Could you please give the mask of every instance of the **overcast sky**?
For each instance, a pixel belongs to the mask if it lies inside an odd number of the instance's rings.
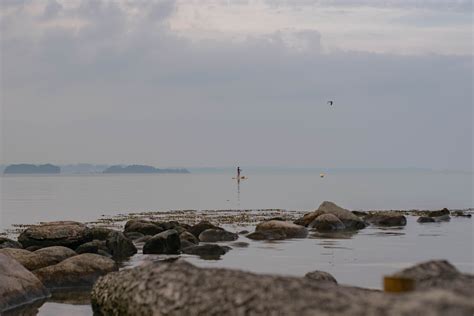
[[[401,167],[472,169],[473,125],[472,103],[473,73],[472,0],[450,0],[382,0],[152,1],[73,1],[2,0],[0,4],[2,140],[0,157],[3,163],[25,162],[44,163],[141,163],[159,166],[230,166]],[[327,100],[334,100],[334,107],[327,106]]]

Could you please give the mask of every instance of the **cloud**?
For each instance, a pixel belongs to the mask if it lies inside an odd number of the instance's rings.
[[[379,166],[407,166],[472,168],[472,60],[471,56],[405,55],[344,51],[326,53],[320,48],[324,34],[314,30],[280,31],[233,40],[226,38],[192,41],[174,32],[167,23],[176,12],[168,2],[121,3],[106,1],[86,1],[77,6],[65,6],[46,22],[37,18],[43,15],[44,7],[2,17],[2,73],[4,148],[3,159],[9,162],[26,160],[62,162],[149,163],[163,165],[232,165],[236,160],[248,165]],[[335,99],[335,108],[327,108],[326,99]]]

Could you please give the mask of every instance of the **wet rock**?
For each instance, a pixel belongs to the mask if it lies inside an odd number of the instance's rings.
[[[472,215],[466,212],[459,210],[455,210],[457,211],[452,211],[451,214],[452,216],[459,217],[468,217],[468,218],[472,217]]]
[[[180,238],[181,242],[186,241],[187,241],[193,244],[199,244],[199,240],[192,234],[186,231],[187,232],[183,232],[180,234]]]
[[[418,223],[427,223],[436,222],[434,218],[426,216],[420,216],[417,220]]]
[[[39,279],[14,259],[4,254],[0,254],[0,314],[4,314],[5,311],[13,308],[19,305],[31,302],[36,300],[43,299],[49,296],[49,292],[43,285]]]
[[[133,232],[137,232],[141,233],[145,235],[155,235],[159,233],[164,231],[164,228],[161,227],[155,223],[149,221],[133,219],[134,220],[130,220],[125,224],[124,231],[126,233]]]
[[[235,242],[230,245],[234,246],[232,247],[245,248],[249,246],[249,243],[245,242]]]
[[[405,226],[407,222],[405,216],[401,214],[394,212],[379,212],[379,213],[366,217],[365,220],[371,224],[378,226]]]
[[[181,240],[181,250],[182,250],[188,247],[196,246],[196,244],[192,243],[187,240]]]
[[[326,282],[334,284],[337,284],[337,280],[330,274],[326,272],[317,270],[307,273],[305,276],[305,278],[316,281],[321,282]]]
[[[21,264],[27,269],[32,271],[38,269],[59,263],[63,260],[76,255],[76,252],[75,252],[69,248],[60,246],[53,246],[51,247],[42,248],[33,252],[28,251],[23,249],[17,249],[7,248],[0,250],[0,252],[13,258]]]
[[[243,231],[239,231],[238,234],[241,235],[245,235],[251,233],[247,230],[241,230]]]
[[[147,235],[145,236],[144,236],[134,241],[138,244],[139,243],[144,243],[151,239],[154,236]]]
[[[24,247],[37,246],[41,247],[58,246],[62,246],[74,249],[78,247],[79,245],[92,240],[92,236],[88,227],[82,223],[70,221],[60,221],[56,222],[49,222],[29,227],[19,235],[18,240]]]
[[[176,221],[168,221],[170,222],[165,222],[159,223],[159,226],[163,228],[163,232],[164,231],[172,229],[176,230],[178,233],[179,235],[187,230],[178,222]]]
[[[165,231],[154,236],[144,244],[143,251],[144,254],[176,254],[180,252],[181,244],[178,232],[173,229]]]
[[[106,246],[110,253],[114,259],[119,260],[127,258],[137,253],[137,249],[131,240],[126,237],[123,233],[116,231],[110,233],[106,241]]]
[[[50,266],[34,271],[35,274],[44,285],[49,288],[63,288],[70,287],[91,286],[96,281],[98,277],[106,274],[110,272],[119,270],[116,264],[113,260],[97,254],[84,253],[67,259],[55,265]]]
[[[316,219],[308,225],[311,228],[313,228],[319,231],[330,231],[343,230],[346,228],[342,221],[334,215],[332,214],[323,214],[319,216]]]
[[[333,214],[343,222],[347,229],[361,229],[366,227],[365,222],[357,216],[351,212],[338,206],[332,202],[324,201],[316,211],[306,214],[301,218],[295,221],[295,225],[296,224],[304,226],[308,226],[312,222],[319,216],[325,214]]]
[[[221,229],[207,229],[200,233],[199,237],[199,241],[204,242],[212,242],[229,241],[233,241],[238,239],[238,235],[234,233]]]
[[[17,248],[19,249],[23,248],[21,244],[18,242],[14,240],[4,237],[0,237],[0,249],[7,248]]]
[[[145,235],[141,233],[137,232],[125,232],[124,235],[131,240],[136,240],[144,237]]]
[[[428,212],[428,216],[431,217],[438,217],[443,216],[450,215],[450,211],[446,208],[441,209],[443,210],[432,211]]]
[[[369,213],[362,211],[357,211],[355,210],[351,212],[353,213],[353,214],[359,217],[364,217],[369,215]]]
[[[259,223],[256,227],[256,231],[259,232],[272,231],[277,230],[281,231],[285,234],[286,238],[304,238],[308,236],[308,231],[305,227],[291,223],[292,222],[278,221],[273,220],[271,221],[267,221]]]
[[[106,240],[111,232],[116,231],[114,230],[109,228],[103,227],[93,227],[89,229],[91,234],[92,240]]]
[[[245,236],[248,238],[254,240],[282,240],[287,238],[287,236],[285,232],[279,229],[271,229],[273,230],[257,231],[253,232]]]
[[[26,248],[25,249],[31,252],[33,252],[39,249],[43,248],[44,247],[36,246],[30,246]]]
[[[99,279],[92,289],[91,298],[94,313],[100,315],[153,315],[158,311],[163,315],[340,315],[345,316],[390,315],[472,315],[474,308],[473,300],[438,289],[395,295],[372,290],[343,286],[335,286],[329,282],[316,282],[308,278],[303,278],[255,274],[236,270],[209,268],[198,268],[182,260],[171,262],[153,262],[146,265],[109,274]],[[219,303],[215,304],[218,296]]]
[[[188,231],[189,232],[195,236],[197,238],[199,238],[199,236],[204,230],[211,229],[222,229],[214,225],[207,221],[202,221],[197,224],[189,228]]]
[[[426,290],[432,288],[436,288],[453,291],[457,295],[469,297],[474,299],[474,295],[472,291],[474,288],[474,275],[470,274],[464,274],[447,261],[443,260],[433,260],[418,264],[412,267],[400,271],[394,274],[394,276],[414,279],[416,290]]]
[[[94,240],[92,241],[81,245],[75,250],[77,254],[88,253],[96,253],[96,254],[101,250],[108,252],[108,249],[106,245],[106,241],[104,240]]]
[[[182,251],[186,254],[197,255],[204,258],[213,259],[217,259],[222,255],[226,254],[230,248],[231,247],[222,246],[215,244],[206,244],[202,245],[196,245],[189,247],[183,249]]]
[[[112,258],[113,259],[112,255],[107,251],[106,250],[98,249],[97,254],[108,258]]]

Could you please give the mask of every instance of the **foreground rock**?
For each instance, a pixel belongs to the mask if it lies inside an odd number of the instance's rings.
[[[415,265],[415,266],[402,270],[394,274],[394,276],[415,279],[415,286],[417,290],[424,290],[432,288],[437,288],[446,290],[448,289],[460,296],[470,297],[474,298],[473,288],[474,290],[474,275],[466,274],[461,273],[461,272],[448,262],[444,260],[434,260]]]
[[[179,235],[177,231],[173,229],[168,230],[153,236],[150,240],[146,241],[143,247],[143,254],[178,254],[181,247],[181,243]]]
[[[44,285],[49,288],[59,288],[76,287],[89,286],[93,285],[97,278],[110,272],[118,270],[117,264],[113,260],[100,255],[87,253],[69,258],[55,265],[50,266],[34,271],[35,274]]]
[[[345,209],[338,206],[332,202],[324,201],[319,207],[316,211],[309,213],[305,215],[301,218],[295,221],[295,225],[296,224],[308,227],[318,216],[325,214],[331,214],[337,217],[344,224],[347,229],[361,229],[366,227],[365,223],[362,219],[355,215],[351,212]]]
[[[308,231],[305,227],[288,222],[284,221],[276,220],[269,220],[271,221],[260,222],[256,227],[256,232],[263,232],[261,233],[270,232],[277,232],[282,234],[286,238],[304,238],[308,236]]]
[[[25,248],[32,246],[37,246],[41,248],[52,246],[62,246],[74,249],[84,243],[92,240],[92,235],[89,228],[82,223],[70,221],[61,221],[57,222],[51,222],[29,227],[19,235],[18,240]]]
[[[399,213],[393,212],[388,212],[380,212],[376,214],[365,217],[365,220],[371,224],[378,226],[405,226],[407,222],[406,217],[403,215]]]
[[[7,248],[23,248],[21,244],[18,242],[5,237],[0,237],[0,249]]]
[[[398,295],[392,295],[377,291],[335,285],[329,282],[303,278],[263,275],[234,270],[224,269],[198,268],[181,260],[173,262],[153,262],[147,265],[110,274],[100,278],[93,288],[91,296],[94,313],[101,315],[247,315],[399,315],[471,315],[474,311],[474,300],[463,296],[457,296],[451,291],[432,289]]]
[[[211,242],[230,241],[234,241],[238,239],[238,234],[233,233],[222,229],[209,229],[205,230],[199,234],[199,241],[204,242]]]
[[[49,296],[49,293],[38,278],[19,263],[12,258],[3,254],[0,254],[0,314],[7,310],[19,305],[29,303],[36,300],[43,299]]]
[[[23,249],[19,249],[7,248],[0,250],[0,252],[13,258],[16,260],[26,268],[31,271],[35,270],[52,265],[56,264],[68,258],[76,255],[76,252],[67,247],[57,246],[42,248],[33,252]]]

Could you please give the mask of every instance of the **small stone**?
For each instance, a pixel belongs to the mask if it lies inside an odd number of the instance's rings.
[[[199,236],[199,240],[202,242],[212,242],[229,241],[233,241],[238,239],[238,235],[234,233],[221,229],[207,229],[202,232]]]
[[[144,244],[143,250],[143,254],[175,254],[179,253],[181,246],[180,238],[177,231],[173,229],[165,231],[154,236]]]
[[[316,281],[321,282],[326,282],[334,284],[337,284],[337,280],[330,274],[326,272],[322,271],[316,271],[318,270],[307,273],[305,276],[305,278]]]
[[[313,228],[319,231],[330,231],[343,230],[346,228],[342,221],[334,215],[332,214],[323,214],[319,216],[312,222],[309,225],[310,228]]]
[[[131,240],[126,237],[123,233],[117,231],[113,231],[115,232],[110,233],[106,241],[106,246],[113,258],[120,260],[131,256],[137,253],[137,249]]]

